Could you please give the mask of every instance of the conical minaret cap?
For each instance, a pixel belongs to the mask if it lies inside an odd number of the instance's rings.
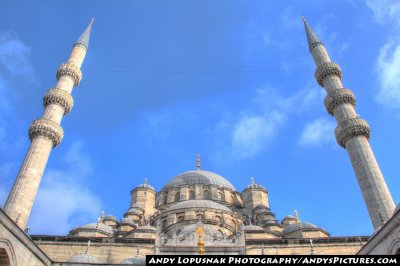
[[[86,47],[87,50],[89,46],[89,44],[91,29],[92,25],[94,21],[94,18],[92,18],[89,24],[85,30],[81,35],[75,44],[80,44]]]
[[[310,27],[306,21],[304,17],[302,17],[302,21],[303,20],[306,33],[308,43],[310,52],[314,47],[315,47],[319,45],[323,45],[319,38],[316,34]]]

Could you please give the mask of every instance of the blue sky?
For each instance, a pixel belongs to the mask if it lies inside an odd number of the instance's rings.
[[[298,209],[301,220],[320,225],[335,236],[372,234],[373,229],[346,151],[337,145],[333,133],[335,121],[326,111],[323,104],[325,93],[314,80],[315,67],[308,49],[300,16],[304,16],[325,44],[332,59],[342,67],[344,86],[353,90],[357,99],[357,112],[371,124],[372,133],[370,142],[395,202],[399,203],[400,187],[398,163],[400,110],[400,5],[394,1],[367,0],[309,1],[117,1],[70,1],[1,1],[0,18],[0,202],[4,203],[29,145],[27,133],[31,121],[43,115],[42,98],[47,90],[55,85],[55,72],[59,65],[66,61],[72,46],[92,17],[96,18],[92,31],[89,51],[82,68],[83,80],[73,92],[75,102],[71,113],[61,122],[66,134],[61,145],[52,151],[29,222],[32,234],[67,234],[72,227],[96,221],[102,210],[121,218],[129,206],[131,190],[146,178],[158,191],[170,179],[182,172],[195,169],[195,155],[201,154],[202,169],[215,172],[227,178],[240,192],[249,183],[251,177],[268,189],[271,208],[279,220]]]

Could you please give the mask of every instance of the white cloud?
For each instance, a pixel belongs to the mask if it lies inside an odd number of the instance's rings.
[[[399,22],[400,12],[400,2],[397,0],[367,0],[366,3],[369,8],[373,11],[374,17],[377,22],[381,24],[393,19],[399,26]]]
[[[217,136],[226,136],[216,146],[216,150],[212,151],[214,161],[219,162],[229,157],[240,160],[250,158],[266,150],[268,146],[285,124],[289,114],[298,113],[302,113],[317,101],[322,101],[323,93],[321,89],[315,86],[311,86],[307,88],[300,90],[296,93],[288,97],[281,96],[276,89],[270,88],[262,88],[255,91],[255,95],[248,107],[241,110],[239,110],[239,114],[234,113],[224,114],[223,118],[217,124],[214,135]]]
[[[101,210],[101,201],[82,182],[93,176],[93,165],[90,159],[82,150],[82,144],[79,142],[74,142],[62,160],[66,163],[66,170],[61,170],[49,169],[44,176],[36,198],[30,219],[28,224],[31,228],[31,233],[61,234],[64,235],[75,226],[90,222],[96,222]]]
[[[33,68],[29,61],[30,49],[31,48],[24,44],[14,32],[6,32],[0,35],[0,62],[10,73],[14,75],[23,76],[28,80],[35,81],[34,73]]]
[[[283,112],[275,111],[267,115],[263,116],[249,116],[245,115],[240,118],[235,125],[232,136],[232,147],[233,153],[235,157],[240,159],[250,157],[254,155],[263,150],[271,137],[275,134],[278,129],[282,124],[284,122],[285,116]]]
[[[306,125],[304,129],[299,138],[298,143],[301,145],[320,145],[324,143],[330,142],[334,140],[334,136],[333,134],[335,126],[335,122],[330,120],[324,119],[317,119],[312,122]]]
[[[396,108],[400,108],[400,40],[395,41],[391,40],[381,48],[377,61],[377,66],[379,82],[379,91],[377,97],[377,102],[384,104],[389,107]]]

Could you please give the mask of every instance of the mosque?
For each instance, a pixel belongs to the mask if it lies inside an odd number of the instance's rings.
[[[0,265],[145,265],[145,255],[162,254],[265,255],[393,254],[400,255],[400,207],[396,208],[369,143],[370,127],[355,111],[355,97],[351,90],[344,87],[341,81],[342,73],[339,65],[331,61],[324,45],[303,18],[309,49],[316,65],[315,79],[326,91],[325,105],[328,113],[336,119],[338,125],[334,131],[337,141],[348,153],[375,231],[372,236],[335,237],[323,228],[300,219],[298,212],[278,220],[268,199],[268,189],[253,180],[240,192],[223,176],[202,169],[198,156],[195,169],[179,174],[169,180],[160,191],[156,191],[146,180],[131,191],[131,200],[125,213],[120,219],[113,215],[102,213],[98,221],[71,229],[67,236],[29,235],[26,226],[43,173],[52,148],[60,144],[63,137],[62,118],[71,111],[73,104],[72,91],[80,82],[82,74],[80,69],[88,49],[93,19],[73,47],[68,61],[60,66],[56,73],[57,82],[55,87],[47,91],[43,99],[45,109],[42,118],[33,121],[29,129],[30,146],[5,205],[0,211]]]

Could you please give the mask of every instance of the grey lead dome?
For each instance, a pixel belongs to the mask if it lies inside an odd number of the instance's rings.
[[[168,189],[185,185],[194,185],[198,184],[209,185],[214,185],[219,187],[223,187],[233,191],[236,191],[235,187],[227,180],[223,177],[215,173],[207,171],[199,170],[195,170],[193,171],[189,171],[178,175],[172,179],[163,187],[161,191],[169,190]]]

